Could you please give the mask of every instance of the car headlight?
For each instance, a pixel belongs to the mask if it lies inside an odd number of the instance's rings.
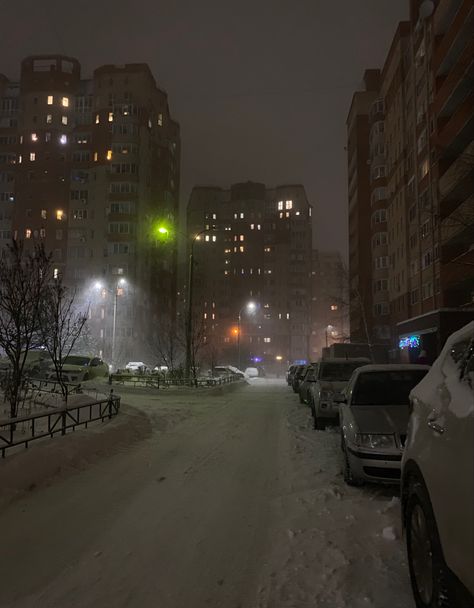
[[[382,448],[395,447],[395,442],[394,435],[380,434],[356,434],[356,442],[360,447],[375,448]]]
[[[322,390],[320,393],[320,399],[323,400],[331,400],[333,396],[333,392],[328,390]]]

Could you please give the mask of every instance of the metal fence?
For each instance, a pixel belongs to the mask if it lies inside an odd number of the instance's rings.
[[[173,378],[151,374],[140,374],[118,373],[114,373],[109,375],[109,384],[115,383],[122,384],[129,384],[140,387],[163,388],[174,386],[190,386],[205,387],[222,385],[232,383],[242,378],[234,374],[217,377],[199,377],[195,379]]]
[[[5,459],[6,451],[17,446],[22,445],[28,448],[30,442],[39,439],[57,434],[65,435],[67,431],[83,425],[87,428],[89,422],[110,419],[119,413],[120,405],[120,397],[116,396],[111,392],[107,399],[99,400],[89,403],[67,406],[60,408],[20,417],[0,420],[0,452]]]

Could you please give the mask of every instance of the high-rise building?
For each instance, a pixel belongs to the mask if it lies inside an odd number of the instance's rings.
[[[385,164],[370,165],[371,150],[369,142],[371,127],[369,116],[373,105],[379,98],[380,70],[366,70],[364,77],[364,90],[354,93],[347,120],[348,187],[349,211],[349,279],[350,301],[350,337],[353,342],[374,342],[373,295],[373,266],[371,216],[372,218],[371,195],[378,188],[382,197],[385,180]],[[386,233],[380,231],[381,236],[377,248],[386,246]],[[377,125],[373,125],[374,134]]]
[[[205,348],[219,355],[221,361],[238,363],[238,351],[240,346],[240,364],[244,366],[261,361],[268,369],[277,369],[283,362],[308,359],[311,328],[311,253],[312,245],[311,206],[302,185],[283,185],[267,189],[264,184],[248,182],[232,185],[229,190],[213,187],[195,187],[191,194],[187,211],[187,229],[191,240],[199,232],[216,226],[217,230],[204,233],[199,241],[194,242],[194,269],[193,294],[195,327],[201,327]],[[257,311],[253,312],[245,307],[252,300],[257,306]]]
[[[159,89],[147,64],[108,65],[96,68],[91,79],[81,79],[79,61],[68,57],[48,55],[28,57],[22,62],[19,82],[0,76],[0,238],[0,246],[11,238],[24,239],[25,243],[42,243],[53,256],[54,272],[63,274],[67,283],[77,289],[78,302],[90,307],[91,327],[96,338],[94,347],[109,361],[119,364],[143,354],[147,327],[159,316],[174,316],[176,285],[176,247],[157,243],[153,227],[163,219],[175,223],[178,219],[180,148],[179,125],[171,118],[166,93]]]
[[[352,221],[354,173],[351,169],[351,147],[349,138],[349,187],[350,247],[351,259],[360,255],[353,244],[371,234],[372,318],[368,326],[376,337],[391,340],[391,358],[415,361],[421,351],[426,351],[429,360],[433,360],[449,333],[474,317],[474,270],[472,244],[474,240],[473,158],[474,106],[474,87],[472,78],[473,46],[470,35],[474,14],[473,2],[458,0],[442,0],[438,3],[410,0],[410,20],[399,24],[382,70],[378,90],[369,113],[370,129],[368,135],[372,214]],[[359,304],[352,290],[353,307]],[[351,336],[358,325],[353,326],[351,317]]]

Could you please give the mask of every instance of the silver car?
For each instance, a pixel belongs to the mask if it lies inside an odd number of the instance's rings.
[[[446,606],[458,608],[474,607],[474,321],[449,338],[442,352],[423,381],[414,388],[410,396],[413,408],[409,423],[407,441],[402,460],[402,509],[412,587],[417,607]]]
[[[341,447],[343,454],[343,469],[345,482],[350,485],[362,485],[365,481],[399,483],[402,453],[406,438],[409,415],[409,393],[420,382],[430,369],[427,365],[394,364],[392,365],[367,365],[355,371],[341,401],[339,410],[341,431]]]
[[[314,420],[314,429],[323,430],[329,421],[337,421],[339,413],[339,405],[337,399],[339,397],[349,381],[354,370],[362,366],[367,365],[370,361],[364,358],[359,358],[355,359],[331,359],[323,360],[317,364],[314,380],[311,384],[309,390],[309,402]]]

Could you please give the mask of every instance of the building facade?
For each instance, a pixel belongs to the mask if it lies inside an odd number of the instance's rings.
[[[373,212],[371,220],[373,292],[373,326],[375,335],[390,339],[392,360],[415,360],[425,350],[430,361],[434,359],[450,333],[474,317],[474,270],[472,245],[474,241],[473,152],[474,117],[473,44],[470,35],[474,21],[474,8],[471,1],[443,0],[436,3],[411,0],[410,5],[410,20],[399,24],[381,73],[377,98],[373,100],[370,116],[371,124],[369,136],[371,182],[377,176],[381,181],[373,185],[371,196]],[[367,218],[355,230],[360,240],[368,231]],[[377,322],[378,315],[384,318],[382,324]],[[351,199],[348,212],[351,218]]]
[[[19,82],[0,77],[0,244],[12,238],[24,240],[26,244],[42,243],[53,258],[54,272],[63,275],[67,284],[76,289],[78,305],[89,308],[91,332],[95,338],[91,348],[116,365],[144,356],[144,346],[149,326],[159,316],[175,314],[176,273],[176,246],[162,244],[155,238],[153,227],[160,221],[178,222],[180,143],[179,126],[170,116],[166,92],[158,88],[147,64],[109,65],[96,68],[91,79],[82,79],[80,64],[73,58],[49,55],[29,57],[22,62]]]
[[[209,361],[232,362],[245,367],[253,362],[260,363],[268,370],[277,371],[289,361],[306,360],[310,357],[311,309],[311,249],[312,245],[311,206],[302,185],[285,185],[269,188],[260,183],[248,182],[232,185],[228,190],[212,187],[195,187],[191,194],[187,211],[187,229],[190,243],[198,232],[209,229],[193,246],[195,263],[194,268],[193,295],[195,327],[201,327],[203,343]],[[250,301],[258,305],[255,312],[246,307]]]

